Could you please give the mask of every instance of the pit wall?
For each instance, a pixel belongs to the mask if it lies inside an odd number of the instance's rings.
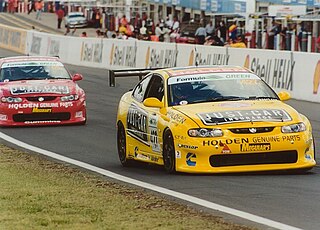
[[[167,67],[197,65],[235,65],[247,67],[256,73],[277,91],[289,91],[293,99],[315,102],[320,102],[320,91],[319,87],[320,77],[320,54],[312,53],[250,49],[183,44],[153,42],[133,40],[124,40],[97,38],[84,38],[68,36],[53,35],[35,31],[28,31],[5,26],[0,26],[0,47],[15,51],[24,54],[32,55],[59,56],[64,63],[83,66],[110,69],[135,68]]]

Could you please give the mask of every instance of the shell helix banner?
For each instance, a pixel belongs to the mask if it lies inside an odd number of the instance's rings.
[[[138,41],[137,44],[137,53],[139,54],[137,60],[137,67],[142,68],[147,68],[168,67],[173,67],[177,66],[178,52],[177,48],[177,44],[173,43],[152,42],[142,41]]]
[[[229,64],[237,65],[242,66],[248,68],[254,72],[258,75],[272,87],[278,90],[283,90],[291,92],[293,91],[294,83],[293,79],[294,75],[293,72],[296,62],[292,59],[291,52],[277,52],[269,50],[245,49],[241,50],[241,52],[237,52],[237,50],[233,49],[229,49],[230,60]]]
[[[319,84],[320,82],[320,54],[313,53],[282,51],[251,49],[234,49],[228,48],[228,54],[230,55],[229,64],[243,66],[250,69],[268,83],[271,87],[277,91],[285,91],[290,92],[292,98],[315,102],[320,102]]]
[[[27,31],[20,29],[15,29],[15,28],[2,25],[0,25],[0,47],[3,48],[15,51],[16,52],[25,54],[26,50],[26,43]]]

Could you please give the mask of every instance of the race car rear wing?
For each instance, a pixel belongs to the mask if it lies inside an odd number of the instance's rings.
[[[109,72],[109,87],[115,87],[115,78],[120,77],[132,77],[132,76],[136,77],[138,76],[140,81],[145,75],[146,75],[152,71],[154,70],[161,69],[163,68],[150,68],[146,69],[126,69],[114,70],[110,69]]]

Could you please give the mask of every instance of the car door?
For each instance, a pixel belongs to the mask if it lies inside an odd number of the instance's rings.
[[[158,156],[163,154],[162,153],[161,145],[162,141],[162,134],[161,127],[160,123],[163,121],[159,112],[159,108],[144,106],[142,103],[142,107],[147,113],[147,120],[148,122],[147,127],[148,145],[146,151],[151,154],[150,156],[152,161],[158,162],[159,158]],[[153,74],[151,78],[145,93],[144,100],[152,97],[157,99],[163,102],[164,98],[164,81],[163,77],[159,74]]]
[[[159,108],[149,107],[143,105],[143,101],[147,98],[151,97],[155,97],[162,101],[164,93],[164,81],[161,75],[155,74],[150,74],[143,79],[134,89],[132,95],[133,99],[131,104],[129,106],[127,117],[127,131],[128,135],[132,138],[130,147],[134,153],[135,157],[141,160],[150,161],[157,163],[159,162],[159,157],[162,153],[160,144],[162,140],[161,136],[159,132]]]

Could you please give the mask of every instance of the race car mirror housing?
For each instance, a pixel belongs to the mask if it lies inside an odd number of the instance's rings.
[[[283,91],[282,91],[278,93],[278,95],[281,101],[285,101],[290,99],[291,98],[290,93]]]
[[[72,78],[73,81],[78,81],[83,79],[83,76],[81,74],[77,73],[73,75]]]
[[[163,108],[164,107],[164,103],[162,102],[158,99],[154,97],[149,97],[151,98],[147,98],[143,101],[143,105],[147,107]]]

